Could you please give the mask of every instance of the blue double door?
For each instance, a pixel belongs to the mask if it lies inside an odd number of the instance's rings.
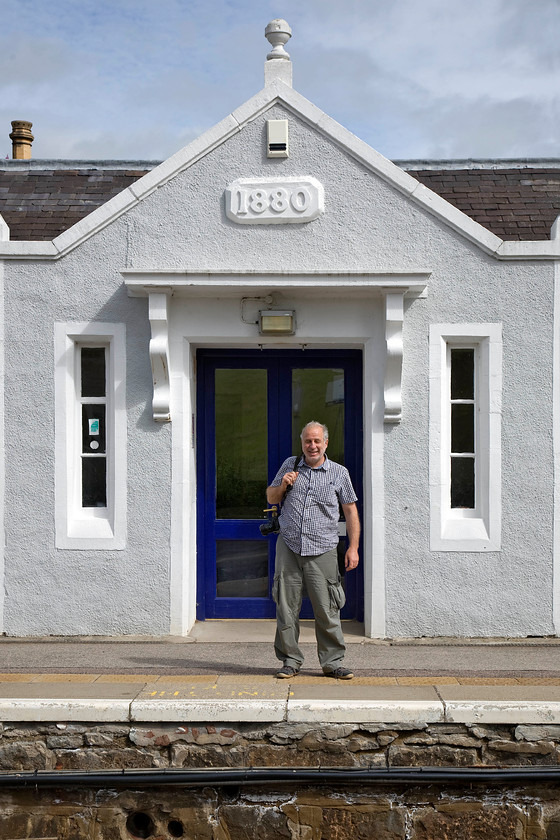
[[[262,536],[258,527],[266,520],[266,490],[285,458],[301,453],[300,432],[305,423],[315,419],[329,427],[328,456],[349,469],[357,494],[361,500],[362,450],[361,351],[296,350],[292,351],[243,350],[237,351],[199,350],[197,357],[198,396],[197,401],[198,562],[198,618],[271,618],[276,615],[271,593],[274,574],[275,536]],[[348,600],[341,617],[362,620],[363,591],[361,566],[343,578]],[[304,598],[301,616],[312,618],[312,612],[308,599]],[[341,521],[339,553],[342,559],[345,548],[344,525]]]

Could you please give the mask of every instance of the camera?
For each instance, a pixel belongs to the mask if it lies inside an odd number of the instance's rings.
[[[267,536],[274,533],[278,533],[280,529],[277,510],[277,506],[272,506],[271,508],[264,511],[262,511],[266,513],[271,512],[271,518],[259,526],[259,530],[263,536]]]

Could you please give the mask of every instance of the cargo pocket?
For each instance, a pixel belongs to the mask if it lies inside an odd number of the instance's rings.
[[[346,596],[340,578],[336,581],[327,580],[330,602],[331,611],[339,610],[343,608],[346,602]]]

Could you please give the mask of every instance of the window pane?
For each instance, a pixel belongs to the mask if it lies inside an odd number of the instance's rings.
[[[98,454],[105,453],[106,449],[105,414],[106,409],[105,405],[95,404],[82,404],[82,453],[94,453]]]
[[[475,509],[475,467],[474,458],[459,458],[451,457],[451,508],[464,508]]]
[[[217,597],[268,597],[269,582],[268,575],[268,541],[236,540],[217,540],[216,545],[216,569],[217,573],[216,590]]]
[[[474,399],[474,349],[451,349],[451,399]]]
[[[81,347],[81,393],[82,397],[104,397],[106,393],[105,347],[92,348],[85,347]]]
[[[105,457],[82,457],[82,507],[107,507],[106,481],[106,461]]]
[[[451,409],[451,451],[454,453],[474,453],[474,404],[452,404]]]
[[[215,373],[216,480],[216,516],[220,519],[262,519],[266,501],[266,491],[268,475],[267,408],[267,371],[263,369],[218,369]]]
[[[328,458],[344,465],[344,370],[340,369],[310,368],[312,369],[293,369],[292,374],[292,449],[294,456],[301,451],[301,440],[300,436],[302,428],[308,421],[315,420],[328,426],[329,434]]]

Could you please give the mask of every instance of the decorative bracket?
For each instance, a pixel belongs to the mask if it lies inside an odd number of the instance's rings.
[[[385,296],[385,305],[386,325],[385,329],[386,345],[386,364],[384,386],[384,421],[388,423],[399,423],[402,418],[402,379],[403,339],[402,335],[404,315],[404,292],[387,292]]]
[[[152,404],[154,421],[161,422],[171,422],[170,405],[169,348],[168,337],[168,304],[170,292],[153,292],[149,291],[149,319],[151,327],[151,339],[149,345],[149,352],[152,370],[153,384],[153,399]]]

